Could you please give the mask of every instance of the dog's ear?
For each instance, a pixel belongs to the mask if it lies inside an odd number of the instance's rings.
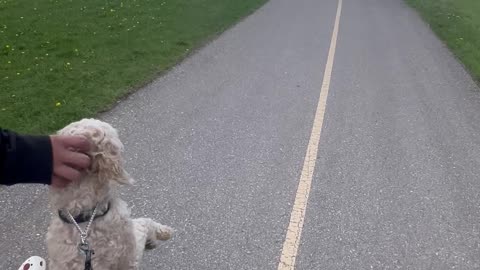
[[[120,184],[133,184],[133,180],[125,170],[121,154],[123,150],[123,145],[117,137],[109,136],[108,135],[103,137],[104,138],[97,143],[97,151],[94,151],[92,159],[92,171],[99,174],[98,175],[101,181],[108,181],[112,180],[117,182]]]

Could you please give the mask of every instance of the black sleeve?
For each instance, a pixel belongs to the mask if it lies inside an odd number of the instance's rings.
[[[29,136],[19,135],[13,132],[0,129],[0,185],[10,185],[22,183],[29,183],[50,184],[52,175],[53,165],[53,158],[51,142],[49,136]]]

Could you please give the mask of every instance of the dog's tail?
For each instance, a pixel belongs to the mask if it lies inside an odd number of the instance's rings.
[[[164,240],[162,241],[168,240],[172,237],[173,233],[173,229],[171,227],[157,223],[156,224],[156,238],[159,240]]]
[[[173,229],[165,225],[156,222],[151,219],[147,218],[139,218],[133,220],[135,229],[135,234],[137,241],[137,245],[141,246],[145,246],[145,249],[153,249],[157,247],[160,240],[167,240],[171,238],[173,234]]]
[[[145,249],[153,249],[157,247],[158,245],[158,241],[161,240],[163,241],[168,240],[172,237],[173,233],[173,229],[168,226],[160,224],[156,222],[152,221],[152,231],[153,233],[148,237],[146,242],[145,245]]]

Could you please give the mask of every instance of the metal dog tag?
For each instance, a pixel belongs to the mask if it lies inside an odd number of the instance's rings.
[[[92,255],[94,254],[94,250],[89,247],[88,243],[83,243],[79,244],[79,249],[85,256],[85,270],[93,270],[92,265]]]

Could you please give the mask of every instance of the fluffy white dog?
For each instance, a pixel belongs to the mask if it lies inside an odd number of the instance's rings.
[[[50,270],[82,270],[87,269],[108,270],[139,269],[142,256],[145,249],[155,248],[159,240],[168,240],[173,232],[170,227],[157,223],[147,218],[131,219],[129,210],[126,203],[120,199],[114,188],[119,184],[131,184],[133,181],[124,169],[122,156],[123,146],[115,129],[107,123],[93,119],[84,119],[67,126],[58,132],[61,135],[83,135],[91,141],[93,148],[89,154],[92,160],[91,169],[84,175],[82,180],[71,184],[63,189],[50,188],[50,200],[53,213],[46,240],[48,249]],[[82,236],[86,239],[86,243],[80,247]],[[88,229],[87,235],[80,235],[80,229],[84,232]],[[90,220],[92,220],[90,227],[87,229]]]

